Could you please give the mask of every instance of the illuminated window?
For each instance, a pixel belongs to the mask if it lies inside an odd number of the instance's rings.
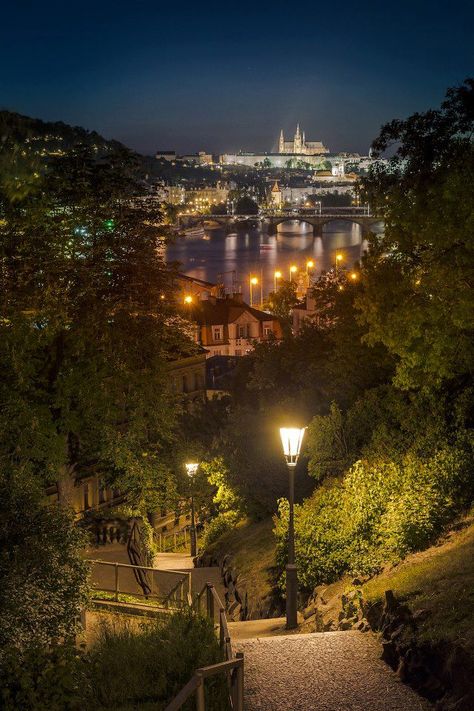
[[[222,327],[220,326],[214,326],[212,331],[213,335],[213,339],[214,341],[218,341],[222,340]]]

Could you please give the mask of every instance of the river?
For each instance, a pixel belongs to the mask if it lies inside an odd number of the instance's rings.
[[[221,281],[230,291],[233,278],[235,286],[240,287],[245,300],[249,301],[249,275],[256,276],[259,281],[258,292],[262,283],[264,298],[274,287],[274,271],[280,271],[283,278],[290,279],[290,266],[295,265],[300,269],[305,269],[308,261],[314,261],[314,268],[310,270],[314,277],[334,266],[336,252],[343,256],[338,266],[351,268],[367,248],[367,241],[363,239],[359,225],[343,221],[333,222],[324,227],[322,237],[314,237],[311,225],[296,222],[284,225],[285,229],[272,236],[259,229],[244,230],[226,235],[222,230],[207,231],[203,237],[181,237],[166,247],[166,261],[179,261],[181,271],[191,276],[215,283]]]

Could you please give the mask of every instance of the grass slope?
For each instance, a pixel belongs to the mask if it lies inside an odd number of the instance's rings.
[[[422,552],[410,555],[398,565],[386,570],[363,585],[363,596],[368,602],[382,599],[385,590],[391,589],[397,597],[405,599],[412,610],[425,610],[429,613],[420,630],[420,638],[432,641],[443,639],[462,644],[472,655],[474,648],[474,511],[455,526],[434,546]]]

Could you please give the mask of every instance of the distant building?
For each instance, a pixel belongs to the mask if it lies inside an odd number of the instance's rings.
[[[185,296],[190,296],[194,299],[199,300],[207,299],[212,296],[216,298],[219,294],[220,289],[219,285],[197,278],[185,274],[179,273],[174,277],[173,282],[174,291],[179,304],[184,303]]]
[[[166,191],[166,201],[173,205],[180,205],[185,204],[186,198],[186,191],[184,187],[180,186],[167,186]]]
[[[309,155],[319,155],[329,153],[329,150],[319,141],[306,141],[304,130],[301,134],[299,124],[298,123],[293,141],[285,141],[283,130],[281,130],[279,141],[279,153],[282,154]]]
[[[164,151],[157,151],[154,157],[158,160],[164,160],[169,161],[171,162],[176,160],[176,151],[173,151],[168,150]]]
[[[206,300],[191,303],[183,309],[187,318],[195,324],[195,339],[207,352],[207,356],[244,356],[252,350],[255,342],[263,342],[274,337],[278,339],[282,337],[281,324],[275,316],[254,308],[243,302],[242,296],[238,293],[224,298],[211,297]]]
[[[281,207],[282,203],[282,192],[278,184],[278,181],[275,182],[271,189],[270,194],[270,201],[273,206],[277,208]]]
[[[195,154],[191,154],[180,156],[178,160],[182,161],[202,165],[211,165],[213,162],[213,155],[205,152],[206,151],[200,151]]]
[[[185,203],[197,209],[207,208],[227,201],[229,193],[229,188],[226,186],[218,183],[215,187],[195,188],[185,191]]]

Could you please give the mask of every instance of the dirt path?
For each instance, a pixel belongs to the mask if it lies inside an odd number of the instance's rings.
[[[380,646],[372,635],[349,631],[342,632],[303,634],[235,640],[236,651],[243,651],[245,656],[245,711],[426,711],[432,707],[402,682],[398,678],[380,658]]]

